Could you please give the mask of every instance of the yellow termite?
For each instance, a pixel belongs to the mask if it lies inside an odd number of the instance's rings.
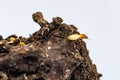
[[[24,46],[26,44],[22,41],[20,41],[19,44],[20,46]]]
[[[8,44],[15,43],[13,42],[17,39],[14,37],[10,37],[8,42],[6,43]]]
[[[68,40],[72,40],[83,39],[87,39],[88,38],[86,34],[71,34],[73,35],[69,35],[67,38]]]
[[[16,40],[16,38],[12,37],[10,37],[9,40],[12,41]]]

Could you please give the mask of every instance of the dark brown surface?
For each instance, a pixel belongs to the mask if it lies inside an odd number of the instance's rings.
[[[62,23],[62,18],[58,17],[54,17],[53,20],[53,22],[49,23],[44,19],[42,13],[40,12],[38,12],[33,14],[33,20],[39,24],[41,26],[40,30],[39,30],[31,35],[30,36],[29,38],[24,38],[20,37],[16,40],[22,41],[21,40],[25,42],[25,45],[23,46],[18,46],[19,42],[14,42],[12,43],[16,45],[7,44],[7,40],[2,39],[2,37],[1,35],[2,44],[0,44],[0,80],[101,80],[99,79],[101,75],[101,74],[98,73],[95,64],[92,64],[92,62],[89,56],[88,50],[87,50],[85,42],[83,40],[79,39],[72,41],[71,41],[67,39],[68,35],[75,33],[79,33],[74,25],[68,25],[64,23]]]

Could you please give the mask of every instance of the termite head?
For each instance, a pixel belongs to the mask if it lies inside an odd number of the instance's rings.
[[[79,37],[80,35],[80,39],[88,39],[87,35],[85,34],[80,34]]]

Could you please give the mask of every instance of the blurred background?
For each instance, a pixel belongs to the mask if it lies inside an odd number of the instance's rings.
[[[87,33],[89,39],[84,41],[87,43],[87,47],[89,51],[89,53],[93,63],[97,65],[97,68],[98,72],[103,74],[103,76],[100,80],[120,80],[119,74],[120,68],[120,42],[120,35],[119,37],[120,31],[120,1],[118,0],[1,0],[0,3],[0,35],[3,35],[5,39],[8,36],[12,34],[16,34],[19,36],[29,37],[29,34],[31,34],[36,31],[40,28],[38,24],[35,23],[32,19],[32,14],[38,11],[42,12],[44,15],[45,19],[51,22],[52,21],[52,17],[58,16],[63,18],[64,22],[65,23],[70,24],[74,24],[77,28],[78,26],[78,31],[81,33]]]

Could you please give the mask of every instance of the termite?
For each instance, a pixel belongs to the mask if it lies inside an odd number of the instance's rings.
[[[9,40],[11,41],[15,41],[17,39],[14,37],[10,37]]]
[[[69,35],[67,38],[68,40],[72,40],[83,39],[88,39],[87,35],[85,34],[71,34],[73,35]]]
[[[19,44],[20,46],[24,46],[26,44],[22,41],[20,41]]]

